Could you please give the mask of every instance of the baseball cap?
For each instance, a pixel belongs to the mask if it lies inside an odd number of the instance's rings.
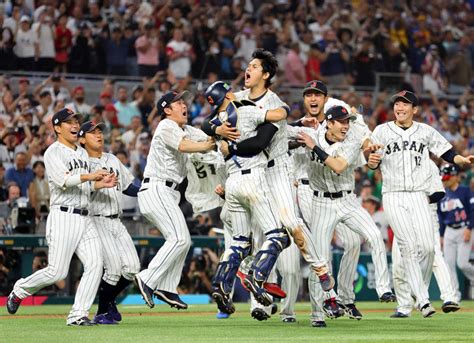
[[[303,91],[303,95],[304,95],[309,91],[315,91],[324,94],[326,97],[328,93],[326,85],[321,81],[317,80],[312,80],[307,83]]]
[[[347,119],[354,120],[356,119],[356,116],[351,113],[345,108],[341,106],[333,106],[325,113],[326,119],[327,120],[338,120],[338,121]]]
[[[178,101],[178,100],[182,99],[185,101],[189,100],[192,96],[190,92],[186,91],[184,91],[180,93],[174,92],[168,92],[163,95],[157,102],[156,106],[157,106],[158,115],[163,115],[164,113],[164,109],[169,106],[174,102]]]
[[[30,83],[29,79],[25,77],[21,77],[20,79],[19,77],[18,83],[26,83],[30,84]]]
[[[89,121],[82,124],[79,132],[78,133],[78,137],[84,137],[86,133],[87,133],[91,132],[97,128],[99,128],[103,131],[105,129],[105,125],[103,122],[95,123],[91,121]]]
[[[30,22],[30,20],[29,16],[25,15],[21,16],[20,22],[26,22],[24,21],[29,22]]]
[[[63,108],[54,114],[52,118],[52,122],[53,126],[60,125],[61,123],[66,121],[74,117],[80,117],[80,114],[76,113],[72,110],[68,108]]]
[[[118,112],[115,106],[111,103],[110,103],[106,105],[104,109],[105,111],[109,111]]]
[[[74,94],[80,91],[84,91],[84,87],[82,86],[78,86],[73,89],[73,94]]]
[[[451,176],[455,176],[459,174],[459,168],[454,165],[450,164],[446,164],[440,169],[440,173],[442,177],[442,181],[446,181],[450,179]]]
[[[413,104],[413,106],[418,106],[418,99],[416,95],[413,92],[405,90],[402,90],[402,91],[396,94],[391,97],[392,102],[396,102],[397,100],[402,99],[402,101],[407,102]]]
[[[109,92],[105,91],[104,91],[100,93],[100,97],[101,99],[104,98],[112,98],[112,96]]]

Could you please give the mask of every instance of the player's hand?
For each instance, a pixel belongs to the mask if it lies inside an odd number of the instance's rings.
[[[240,132],[228,122],[224,122],[222,125],[217,127],[216,130],[216,134],[217,134],[229,140],[234,141],[238,138],[240,137]]]
[[[102,180],[105,176],[109,175],[109,172],[105,170],[101,169],[100,169],[90,174],[90,181],[98,181]]]
[[[215,188],[215,193],[221,197],[224,198],[225,196],[225,190],[223,186],[221,185],[223,184],[218,184]]]
[[[303,117],[301,121],[302,125],[306,127],[316,128],[319,126],[319,122],[316,118],[312,117]]]
[[[226,157],[228,156],[230,152],[229,151],[229,144],[228,142],[223,140],[223,141],[220,142],[220,150],[222,154]]]
[[[305,146],[311,150],[313,149],[316,144],[315,143],[313,139],[307,134],[303,132],[301,132],[298,134],[297,141]]]
[[[111,173],[113,174],[108,174],[102,178],[102,180],[96,182],[96,189],[103,188],[111,188],[116,187],[118,183],[118,179],[116,175],[117,174]]]
[[[207,144],[207,151],[213,150],[215,148],[216,144],[215,139],[212,137],[208,137],[206,142]]]
[[[373,153],[379,150],[381,150],[385,147],[381,144],[373,144],[369,143],[364,149],[363,152],[366,153]]]
[[[463,240],[465,243],[469,243],[471,240],[472,231],[466,227],[463,232]]]
[[[370,153],[368,157],[367,162],[368,167],[372,169],[376,169],[379,165],[381,161],[382,156],[378,153]]]

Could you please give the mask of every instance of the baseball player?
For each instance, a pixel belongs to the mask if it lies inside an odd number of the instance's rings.
[[[443,302],[442,309],[445,313],[458,311],[460,307],[456,299],[456,291],[446,262],[441,249],[440,238],[440,227],[438,217],[438,203],[445,195],[445,190],[442,183],[438,168],[431,159],[429,164],[431,172],[430,190],[428,195],[433,222],[433,231],[435,243],[435,252],[433,266],[433,271],[440,290],[440,297]],[[394,239],[392,247],[392,263],[393,282],[398,304],[396,312],[390,318],[408,318],[414,306],[414,301],[411,295],[410,287],[407,281],[406,272],[402,265],[400,253],[396,239]],[[448,166],[449,168],[454,166]]]
[[[327,262],[319,256],[309,230],[301,219],[297,217],[290,177],[288,148],[287,125],[286,120],[282,120],[266,130],[262,134],[239,143],[230,147],[230,153],[238,155],[247,153],[249,147],[258,146],[258,142],[263,140],[262,136],[271,138],[270,146],[266,151],[268,158],[268,162],[265,174],[268,184],[273,185],[270,189],[271,195],[278,208],[282,224],[288,230],[303,256],[321,281],[324,290],[329,291],[334,287],[334,280],[329,273]],[[234,93],[239,100],[249,100],[254,102],[259,106],[265,109],[271,109],[286,106],[275,93],[270,90],[271,80],[277,71],[278,63],[273,55],[269,52],[258,48],[253,54],[245,73],[245,84],[246,90]],[[252,316],[258,320],[264,320],[270,318],[270,308],[263,309],[252,302]],[[295,260],[288,257],[284,260],[290,261]],[[335,303],[333,310],[338,311]],[[283,280],[286,275],[282,275]]]
[[[446,190],[446,196],[439,203],[438,212],[440,223],[440,232],[443,239],[443,250],[454,284],[457,293],[456,298],[457,302],[461,300],[461,294],[459,290],[459,284],[456,269],[456,265],[463,272],[472,285],[474,282],[474,267],[469,261],[472,244],[472,229],[474,226],[474,195],[468,187],[460,185],[460,178],[458,169],[452,165],[446,165],[441,170],[442,179]]]
[[[376,127],[371,138],[373,145],[369,147],[372,152],[369,156],[368,163],[369,168],[376,169],[380,164],[383,180],[383,186],[382,190],[384,207],[389,223],[393,230],[399,246],[403,263],[405,267],[412,294],[416,297],[417,308],[421,311],[424,317],[430,317],[436,312],[429,300],[428,287],[432,270],[435,244],[432,232],[432,218],[430,213],[428,199],[426,195],[429,189],[430,174],[429,161],[429,151],[449,162],[464,165],[474,162],[474,156],[465,157],[456,154],[450,143],[439,133],[431,127],[425,124],[413,121],[413,116],[418,110],[418,99],[414,93],[407,91],[402,91],[392,97],[395,121],[382,124]]]
[[[312,151],[311,158],[313,162],[308,173],[310,186],[313,191],[312,214],[311,228],[318,248],[324,251],[324,257],[329,260],[330,254],[330,244],[335,226],[342,222],[351,230],[363,236],[371,246],[377,286],[377,291],[380,301],[387,302],[396,300],[389,286],[388,268],[382,235],[368,213],[356,198],[354,192],[354,169],[360,166],[360,139],[356,136],[348,138],[349,120],[355,120],[355,116],[342,106],[333,106],[325,113],[326,119],[326,127],[320,127],[314,140],[304,132],[300,132],[298,141]],[[322,312],[318,308],[320,301],[316,301],[313,305],[313,322],[323,322]],[[323,299],[319,287],[311,287],[312,299]]]
[[[218,305],[219,310],[226,313],[233,313],[235,309],[229,296],[232,290],[238,268],[242,260],[249,255],[251,248],[251,215],[257,222],[257,226],[264,231],[266,239],[256,256],[248,276],[244,280],[246,286],[260,303],[265,306],[271,305],[272,299],[263,287],[280,253],[291,243],[286,230],[281,227],[275,207],[267,197],[269,190],[265,178],[266,157],[262,152],[254,156],[248,157],[237,157],[229,154],[229,146],[224,140],[221,144],[221,150],[225,157],[228,176],[225,187],[226,193],[226,202],[231,218],[233,234],[230,248],[225,251],[218,266],[213,282],[213,291],[212,295]],[[206,90],[206,97],[211,104],[216,106],[217,117],[212,122],[216,124],[228,122],[240,132],[239,141],[257,134],[256,127],[265,122],[277,122],[286,118],[286,110],[282,108],[267,111],[248,102],[237,102],[234,94],[230,91],[230,87],[223,82],[217,81]]]
[[[186,175],[187,153],[206,152],[212,150],[215,145],[214,141],[199,130],[186,125],[187,121],[187,106],[185,101],[190,93],[185,92],[178,94],[174,92],[168,92],[161,97],[156,105],[157,111],[162,118],[155,131],[145,169],[143,182],[138,195],[138,199],[140,210],[145,217],[159,229],[166,241],[149,264],[148,268],[135,275],[135,280],[146,303],[150,308],[154,307],[153,295],[177,309],[186,309],[187,305],[181,300],[176,292],[187,253],[191,244],[190,236],[184,216],[178,205],[180,198],[177,188]],[[194,134],[201,137],[202,141],[197,141],[187,138]]]
[[[79,128],[78,115],[69,109],[63,109],[53,114],[52,123],[58,140],[48,147],[44,155],[44,160],[51,194],[50,205],[50,212],[47,219],[46,236],[49,248],[48,257],[49,263],[47,267],[36,272],[30,276],[17,281],[7,300],[7,309],[10,314],[16,313],[23,299],[60,280],[66,278],[72,256],[75,252],[84,266],[84,273],[77,289],[74,303],[67,319],[67,325],[74,326],[90,326],[95,324],[88,319],[88,312],[94,300],[99,285],[103,267],[102,249],[97,232],[90,222],[88,206],[91,192],[104,188],[115,187],[117,181],[115,176],[104,170],[90,171],[90,162],[86,150],[76,145]]]
[[[122,193],[136,198],[139,187],[133,184],[133,176],[117,157],[112,154],[103,152],[104,146],[104,140],[103,131],[106,126],[102,123],[95,124],[89,121],[82,125],[78,134],[80,145],[86,149],[89,156],[91,170],[105,170],[116,175],[118,179],[117,187],[96,191],[91,195],[90,210],[91,220],[101,239],[105,271],[99,289],[99,306],[93,321],[98,324],[115,324],[123,319],[118,311],[114,299],[132,282],[134,275],[140,271],[140,261],[135,247],[130,235],[120,219],[122,212],[121,204]]]

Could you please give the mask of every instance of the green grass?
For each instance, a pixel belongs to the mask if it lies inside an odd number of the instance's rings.
[[[359,302],[358,306],[363,314],[363,319],[358,321],[341,318],[334,320],[327,320],[328,327],[324,329],[311,327],[309,319],[310,306],[306,303],[297,304],[297,323],[289,324],[281,322],[277,316],[273,316],[269,321],[259,322],[249,317],[248,304],[238,304],[236,313],[228,320],[216,320],[215,315],[216,310],[214,305],[204,305],[190,306],[189,310],[180,312],[158,304],[152,311],[144,306],[119,307],[125,319],[118,325],[94,327],[67,327],[64,322],[70,306],[51,305],[32,307],[21,307],[16,316],[9,316],[4,308],[0,309],[0,342],[51,342],[56,343],[69,342],[105,342],[109,343],[124,342],[274,342],[330,341],[334,343],[344,341],[359,341],[363,342],[382,341],[461,341],[474,342],[474,301],[467,301],[462,304],[464,309],[456,313],[443,314],[440,309],[440,302],[434,304],[438,311],[432,318],[424,319],[419,312],[414,312],[410,319],[392,319],[388,317],[393,311],[394,305],[371,302]]]

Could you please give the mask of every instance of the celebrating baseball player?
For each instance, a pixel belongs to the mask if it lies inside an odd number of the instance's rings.
[[[117,180],[114,175],[105,170],[97,170],[91,173],[89,157],[86,150],[76,145],[78,138],[79,127],[78,115],[69,109],[62,109],[54,114],[52,122],[57,138],[56,142],[49,146],[44,155],[44,159],[51,195],[49,215],[47,219],[46,236],[49,248],[48,257],[49,263],[47,267],[36,272],[27,278],[21,279],[16,282],[7,302],[7,309],[10,314],[16,313],[23,299],[54,283],[66,278],[71,260],[74,253],[78,256],[84,267],[84,272],[76,292],[75,301],[67,319],[67,324],[71,326],[91,326],[96,324],[88,319],[88,313],[95,297],[103,270],[102,248],[95,226],[91,225],[88,208],[90,203],[90,193],[103,188],[111,188],[116,186]]]
[[[472,285],[474,282],[474,267],[469,261],[472,244],[472,230],[474,226],[474,195],[468,187],[460,185],[459,169],[453,165],[446,165],[441,170],[442,180],[446,190],[446,196],[439,203],[438,208],[438,212],[440,223],[440,232],[443,239],[443,252],[451,274],[456,292],[456,300],[460,302],[461,296],[459,289],[459,283],[456,270],[456,266],[463,272]]]
[[[104,189],[94,192],[91,196],[90,210],[91,220],[96,229],[102,244],[105,271],[99,289],[99,306],[93,321],[98,324],[115,324],[123,319],[116,306],[115,299],[133,280],[134,275],[140,271],[140,263],[136,249],[129,233],[120,220],[120,216],[122,212],[121,203],[122,193],[136,198],[139,188],[132,183],[134,178],[127,168],[112,154],[103,152],[104,144],[103,130],[106,126],[102,123],[95,124],[89,121],[82,125],[78,134],[81,146],[85,148],[89,156],[91,170],[105,170],[116,175],[118,179],[117,187]]]
[[[405,90],[395,94],[392,98],[395,121],[382,124],[376,127],[371,138],[374,145],[369,147],[371,151],[368,160],[369,168],[375,169],[380,166],[383,179],[382,193],[385,213],[397,240],[412,294],[416,297],[417,308],[421,311],[424,317],[430,317],[436,312],[429,299],[428,289],[433,264],[435,243],[432,231],[433,224],[427,196],[430,181],[429,152],[441,157],[446,161],[460,165],[467,165],[474,162],[474,156],[464,157],[456,153],[449,142],[431,126],[414,121],[413,116],[418,112],[418,99],[414,93]]]
[[[188,305],[181,300],[176,292],[187,253],[191,244],[191,240],[184,216],[179,207],[180,194],[177,188],[186,176],[187,153],[204,152],[212,150],[215,145],[214,141],[199,130],[187,126],[187,106],[185,101],[190,93],[185,92],[178,94],[174,92],[168,92],[161,97],[156,105],[158,113],[162,118],[155,131],[153,138],[141,188],[138,194],[138,199],[140,210],[145,217],[159,229],[166,241],[152,260],[147,268],[134,276],[146,304],[151,308],[154,308],[153,294],[159,299],[178,309],[186,309]],[[201,134],[204,140],[197,141],[187,138],[195,133],[197,137]]]
[[[447,264],[442,252],[440,240],[440,227],[438,217],[438,203],[446,194],[440,177],[438,167],[431,159],[429,163],[431,173],[430,190],[428,195],[433,222],[433,230],[435,245],[435,252],[433,266],[433,272],[440,291],[440,297],[443,301],[442,310],[446,313],[458,311],[460,306],[456,297],[456,292],[452,278]],[[411,294],[410,286],[407,281],[406,271],[402,264],[400,252],[396,238],[394,239],[392,247],[392,263],[393,282],[398,304],[396,312],[391,315],[391,318],[408,318],[415,304]],[[447,167],[442,169],[442,175],[448,173],[456,167],[447,164]]]

